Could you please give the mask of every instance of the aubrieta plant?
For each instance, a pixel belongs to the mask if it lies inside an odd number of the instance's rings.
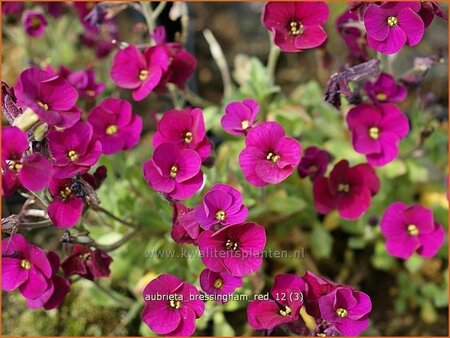
[[[376,326],[384,303],[378,297],[399,297],[392,307],[404,314],[413,294],[420,294],[422,315],[442,302],[447,280],[438,274],[446,268],[444,216],[413,190],[415,182],[426,190],[429,179],[444,187],[446,160],[444,153],[447,137],[438,133],[439,119],[430,93],[426,98],[419,88],[439,56],[416,57],[413,68],[400,77],[393,64],[398,54],[422,43],[435,16],[448,19],[438,2],[353,2],[336,17],[326,2],[268,2],[261,5],[261,28],[269,35],[270,51],[266,67],[256,58],[236,56],[234,84],[223,51],[210,30],[203,32],[223,79],[224,95],[221,103],[213,103],[197,95],[190,84],[198,67],[196,55],[186,42],[190,25],[188,7],[185,3],[147,2],[2,3],[5,35],[14,42],[11,26],[21,34],[30,64],[19,71],[15,83],[2,82],[2,109],[6,123],[2,127],[2,196],[11,212],[2,214],[2,290],[19,294],[28,308],[48,310],[70,308],[86,288],[120,309],[120,326],[102,334],[189,336],[194,335],[244,335],[357,336],[364,333],[375,335],[387,332]],[[330,27],[334,27],[349,55],[347,65],[333,65],[336,71],[321,90],[316,82],[301,85],[288,96],[275,83],[278,57],[311,55],[323,61],[321,67],[329,70],[327,48]],[[76,38],[81,60],[70,59],[67,53],[35,56],[30,44],[46,40],[50,51],[58,42],[51,30],[70,32],[73,24],[64,17],[76,17],[76,35],[60,43],[78,56],[78,50],[69,45]],[[307,247],[306,257],[278,258],[271,253],[292,252]],[[376,292],[382,277],[399,289]],[[163,14],[181,27],[175,34],[164,25]],[[138,330],[120,331],[137,324]],[[407,272],[414,281],[410,288]],[[375,278],[367,271],[376,269]]]

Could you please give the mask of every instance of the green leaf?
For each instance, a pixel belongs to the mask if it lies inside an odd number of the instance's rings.
[[[333,238],[327,230],[321,225],[315,224],[311,233],[310,234],[309,240],[311,244],[311,250],[314,256],[319,259],[324,258],[329,258],[330,256],[333,244]]]
[[[214,336],[221,336],[223,337],[228,336],[233,336],[235,335],[235,331],[227,321],[223,313],[221,312],[215,312],[213,316],[214,328],[213,326]]]

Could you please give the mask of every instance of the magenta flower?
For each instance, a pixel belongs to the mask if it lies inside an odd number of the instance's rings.
[[[119,51],[115,55],[111,71],[111,77],[114,83],[121,88],[132,89],[132,96],[135,101],[140,101],[147,97],[153,89],[157,87],[161,80],[164,72],[168,69],[169,59],[163,47],[156,46],[147,48],[143,53],[137,49],[136,45],[131,45],[126,48]]]
[[[20,2],[12,1],[5,1],[3,2],[2,3],[2,14],[14,14],[22,12],[24,8],[24,3]]]
[[[18,187],[22,186],[31,191],[39,191],[46,187],[50,181],[52,173],[52,165],[42,154],[34,153],[27,155],[26,153],[29,148],[29,143],[27,138],[27,134],[16,127],[2,127],[2,195],[8,196],[15,192]]]
[[[239,277],[249,274],[258,270],[262,263],[262,254],[266,241],[265,229],[261,225],[254,223],[242,223],[244,224],[229,225],[215,232],[211,230],[204,231],[199,235],[198,244],[202,260],[206,267],[214,272],[228,271],[231,275]]]
[[[51,194],[54,200],[48,205],[48,214],[54,225],[59,228],[69,228],[75,226],[81,216],[84,205],[83,199],[77,196],[71,187],[72,183],[72,178],[64,179],[58,179],[54,178],[50,183],[49,188]]]
[[[126,150],[136,146],[140,139],[142,128],[142,120],[140,116],[132,113],[132,105],[127,101],[115,98],[109,98],[104,100],[98,105],[92,109],[86,120],[93,126],[93,137],[101,142],[102,146],[102,152],[107,155],[115,153],[122,150]]]
[[[200,189],[203,183],[203,174],[201,170],[201,160],[199,156],[195,151],[188,149],[180,149],[175,143],[163,143],[156,147],[152,158],[144,163],[143,170],[145,179],[150,187],[156,191],[167,194],[171,198],[177,200],[185,199],[190,197]]]
[[[243,200],[242,194],[237,190],[225,184],[215,184],[203,198],[203,203],[195,208],[195,215],[201,227],[208,230],[219,224],[222,226],[241,223],[245,221],[248,215],[248,210],[246,206],[242,204]]]
[[[365,155],[369,164],[376,166],[384,166],[397,158],[399,142],[406,137],[409,132],[409,123],[408,119],[397,106],[390,104],[381,104],[377,107],[366,104],[361,104],[352,108],[348,113],[346,120],[352,135],[352,141],[354,149],[358,152]]]
[[[153,140],[153,146],[156,147],[163,143],[169,142],[177,144],[181,148],[195,150],[203,162],[210,155],[211,149],[211,145],[206,137],[205,122],[204,124],[203,111],[198,108],[191,109],[187,108],[183,110],[178,110],[174,109],[166,112],[164,114],[157,124],[157,131],[154,135]]]
[[[75,106],[78,96],[77,91],[65,80],[60,76],[35,68],[29,68],[24,70],[20,73],[18,81],[15,87],[15,93],[18,99],[17,104],[24,110],[28,108],[32,109],[40,118],[44,122],[52,126],[63,128],[67,128],[75,124],[80,119],[81,113]]]
[[[374,103],[392,103],[401,102],[405,99],[407,95],[407,91],[405,87],[397,83],[395,79],[392,75],[385,73],[381,73],[375,82],[365,82],[364,88],[366,92],[370,98]]]
[[[250,326],[257,330],[271,330],[283,324],[289,324],[299,319],[300,308],[302,307],[304,295],[307,289],[306,285],[301,278],[293,274],[280,274],[275,277],[275,281],[270,293],[270,300],[255,300],[249,303],[247,310],[247,315]]]
[[[180,244],[196,244],[199,235],[202,230],[195,216],[195,210],[188,208],[182,204],[178,202],[173,202],[173,224],[171,234],[172,239],[176,242]]]
[[[319,299],[319,303],[320,309],[323,319],[334,325],[342,333],[347,336],[358,336],[367,329],[369,322],[368,315],[372,308],[370,297],[366,294],[360,291],[356,291],[349,287],[339,287]]]
[[[95,50],[95,54],[98,59],[101,59],[109,55],[116,47],[115,41],[119,41],[118,27],[114,22],[110,20],[106,20],[100,27],[90,26],[83,21],[82,22],[86,30],[79,37],[81,42],[88,47]]]
[[[421,7],[419,2],[386,2],[380,6],[373,4],[369,5],[366,10],[364,16],[364,22],[367,32],[367,41],[369,46],[379,52],[386,54],[393,54],[399,51],[404,45],[413,46],[419,44],[424,34],[424,23],[417,13]]]
[[[48,137],[49,147],[54,159],[54,176],[57,178],[69,178],[78,173],[84,173],[88,171],[92,165],[96,163],[100,156],[102,151],[102,146],[100,142],[93,139],[93,129],[91,125],[87,123],[79,122],[72,127],[61,131],[54,130],[48,133]]]
[[[367,164],[360,164],[350,168],[347,160],[342,160],[335,165],[328,178],[326,177],[319,177],[315,179],[313,186],[314,203],[317,211],[322,214],[326,214],[336,208],[342,218],[352,220],[358,219],[369,207],[371,202],[371,197],[379,191],[380,186],[380,182],[373,168]]]
[[[242,281],[242,277],[236,277],[231,275],[225,271],[219,272],[215,272],[208,269],[204,269],[201,273],[199,277],[201,289],[207,294],[215,296],[216,301],[224,303],[224,296],[232,294],[235,290],[243,285]]]
[[[22,23],[24,27],[27,34],[32,37],[37,37],[42,36],[45,32],[46,27],[48,23],[46,19],[42,13],[36,11],[30,10],[24,10],[22,18]]]
[[[392,255],[403,259],[407,259],[415,252],[424,257],[430,258],[436,255],[445,240],[445,232],[442,226],[435,221],[431,210],[419,205],[415,205],[409,206],[402,202],[395,202],[388,207],[385,212],[381,221],[381,229],[382,233],[386,238],[386,244],[387,252]]]
[[[165,273],[161,275],[149,283],[144,289],[143,294],[145,305],[141,316],[143,321],[148,325],[151,330],[158,334],[172,336],[191,336],[194,332],[196,327],[195,322],[197,318],[201,317],[205,309],[205,304],[199,299],[200,293],[193,285],[180,279],[173,275]]]
[[[35,309],[43,307],[46,310],[50,310],[59,307],[68,293],[70,289],[70,281],[63,277],[57,275],[58,271],[60,267],[60,260],[57,254],[53,252],[47,252],[47,258],[51,267],[51,278],[47,290],[39,297],[35,299],[27,299],[26,304],[29,308]]]
[[[325,278],[316,275],[308,271],[307,270],[302,278],[305,283],[306,283],[308,291],[305,296],[305,306],[307,313],[314,317],[317,320],[321,320],[322,318],[319,305],[319,301],[321,297],[329,293],[333,290],[339,286],[337,284]]]
[[[265,122],[251,129],[245,139],[246,147],[239,155],[239,163],[244,175],[248,182],[256,186],[261,187],[270,184],[278,184],[287,178],[298,164],[301,156],[301,144],[296,140],[286,136],[282,126],[275,122]]]
[[[19,234],[15,234],[10,237],[2,240],[2,289],[8,293],[18,288],[21,294],[28,299],[35,299],[40,297],[48,288],[52,272],[50,264],[43,250],[36,246],[29,244],[23,236]]]
[[[221,122],[222,127],[228,134],[239,136],[247,134],[249,128],[251,128],[254,126],[255,120],[260,108],[259,104],[255,101],[251,99],[244,99],[242,102],[238,101],[231,102],[226,106],[225,111],[225,115],[222,117]]]
[[[336,27],[340,36],[341,36],[349,51],[359,62],[368,61],[367,43],[365,35],[365,32],[355,27],[349,27],[345,25],[352,23],[359,23],[359,18],[357,13],[349,11],[345,11],[341,16],[339,16],[336,22]]]
[[[328,18],[329,14],[329,8],[325,2],[267,2],[264,8],[262,19],[265,27],[273,33],[274,42],[283,52],[298,52],[303,50],[317,47],[324,43],[327,38],[327,35],[322,26]]]
[[[312,181],[317,177],[324,175],[327,169],[328,164],[330,160],[330,154],[326,151],[314,146],[306,148],[304,153],[298,165],[298,172],[300,177],[303,178],[309,176]]]
[[[95,98],[103,91],[105,87],[105,83],[97,83],[95,77],[95,73],[93,69],[88,69],[84,70],[81,70],[69,73],[66,78],[69,83],[75,88],[80,96],[84,98]]]
[[[67,276],[78,275],[89,280],[93,280],[94,278],[109,277],[110,273],[110,269],[109,267],[113,260],[105,251],[95,248],[91,248],[76,244],[73,248],[71,255],[60,265],[63,270],[66,277]]]

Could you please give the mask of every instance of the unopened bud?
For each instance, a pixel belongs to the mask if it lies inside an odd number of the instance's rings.
[[[39,142],[43,140],[45,137],[47,133],[48,129],[48,125],[45,123],[41,124],[40,124],[34,128],[33,133],[35,140]]]

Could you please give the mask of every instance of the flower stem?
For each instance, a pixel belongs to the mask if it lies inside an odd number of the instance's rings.
[[[280,49],[271,41],[270,49],[267,64],[267,71],[270,85],[274,85],[275,83],[275,75],[276,67],[279,57],[280,53]]]
[[[139,227],[135,224],[124,220],[115,215],[109,211],[105,209],[100,206],[93,206],[93,209],[101,212],[113,219],[127,226],[134,228],[138,228]]]

